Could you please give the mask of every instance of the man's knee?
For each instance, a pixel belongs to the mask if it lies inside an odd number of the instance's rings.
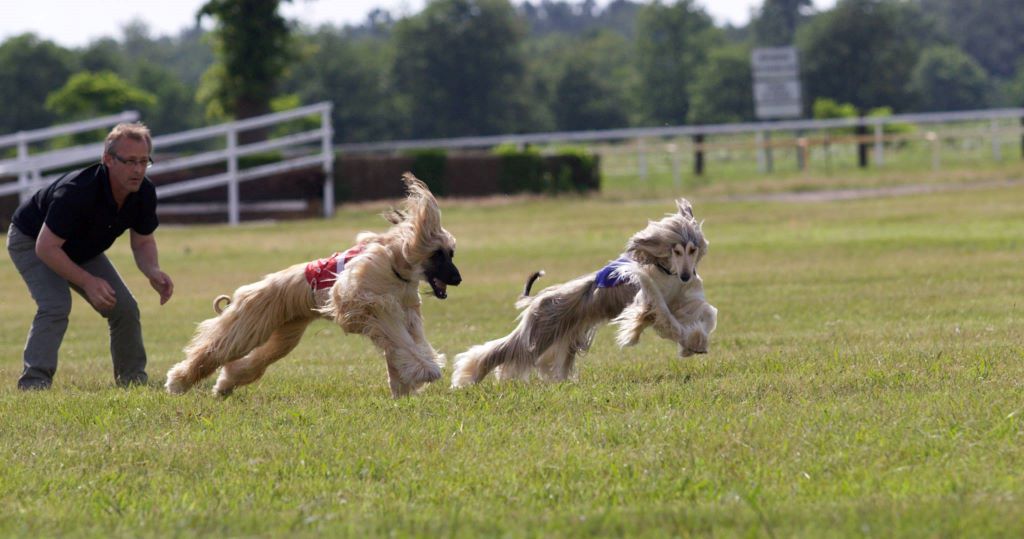
[[[128,294],[124,297],[118,297],[114,307],[110,310],[102,313],[104,317],[108,318],[112,322],[119,321],[138,321],[140,317],[140,313],[137,302],[131,294]]]
[[[68,301],[50,301],[40,302],[37,307],[36,319],[52,323],[67,323],[71,310],[71,303],[69,297]]]

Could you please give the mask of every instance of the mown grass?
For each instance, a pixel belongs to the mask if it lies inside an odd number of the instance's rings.
[[[744,202],[692,197],[712,247],[701,269],[709,298],[721,311],[710,355],[682,360],[674,358],[674,346],[647,334],[638,347],[620,352],[604,329],[573,383],[485,384],[455,393],[436,383],[414,399],[390,400],[382,359],[368,341],[318,321],[301,345],[257,383],[219,401],[204,387],[180,398],[167,395],[158,387],[197,323],[210,315],[212,297],[281,267],[347,247],[358,230],[383,227],[375,208],[343,208],[336,219],[271,225],[166,227],[158,232],[163,267],[177,280],[176,296],[163,308],[132,266],[125,240],[111,255],[141,302],[153,386],[122,391],[113,387],[103,321],[77,298],[53,391],[27,394],[15,391],[21,348],[33,308],[10,261],[0,263],[4,296],[0,319],[0,536],[591,536],[1024,536],[1020,508],[1024,494],[1024,377],[1021,299],[1024,295],[1024,187],[1009,188],[815,204]],[[514,299],[526,274],[543,266],[547,285],[593,270],[617,255],[628,236],[673,207],[671,200],[563,199],[476,203],[443,201],[446,225],[460,241],[456,259],[466,281],[445,302],[423,298],[428,336],[448,356],[512,329]]]

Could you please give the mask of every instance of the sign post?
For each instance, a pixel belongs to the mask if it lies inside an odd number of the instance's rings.
[[[795,47],[754,48],[751,55],[754,100],[756,117],[761,120],[792,118],[802,117],[802,101],[797,51]],[[766,164],[767,172],[771,172],[772,164],[770,145],[767,141],[760,150],[763,154],[762,162]]]

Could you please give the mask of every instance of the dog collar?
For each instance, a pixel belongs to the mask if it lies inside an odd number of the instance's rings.
[[[400,274],[399,274],[397,270],[393,265],[391,268],[392,270],[394,275],[400,280],[406,283],[410,283],[411,281],[410,280],[405,278]]]
[[[660,263],[656,262],[655,261],[654,265],[665,274],[668,275],[674,275],[667,268],[663,267]]]

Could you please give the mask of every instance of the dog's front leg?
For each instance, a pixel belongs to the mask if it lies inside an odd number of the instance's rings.
[[[412,321],[408,311],[391,298],[387,298],[382,302],[381,307],[367,328],[367,334],[384,352],[388,364],[389,380],[393,395],[397,397],[407,395],[425,384],[441,378],[441,367],[434,361],[435,354],[430,346],[422,336],[422,329],[417,333],[422,337],[419,343],[409,330]]]
[[[617,344],[621,347],[633,346],[638,342],[642,333],[646,328],[655,323],[657,316],[641,289],[637,294],[632,303],[625,308],[620,315],[613,320],[613,324],[618,326],[616,337]]]
[[[426,337],[423,324],[423,320],[419,303],[407,309],[407,325],[409,333],[413,340],[419,347],[421,357],[429,357],[429,360],[443,370],[446,366],[446,356],[437,352],[428,341]]]

